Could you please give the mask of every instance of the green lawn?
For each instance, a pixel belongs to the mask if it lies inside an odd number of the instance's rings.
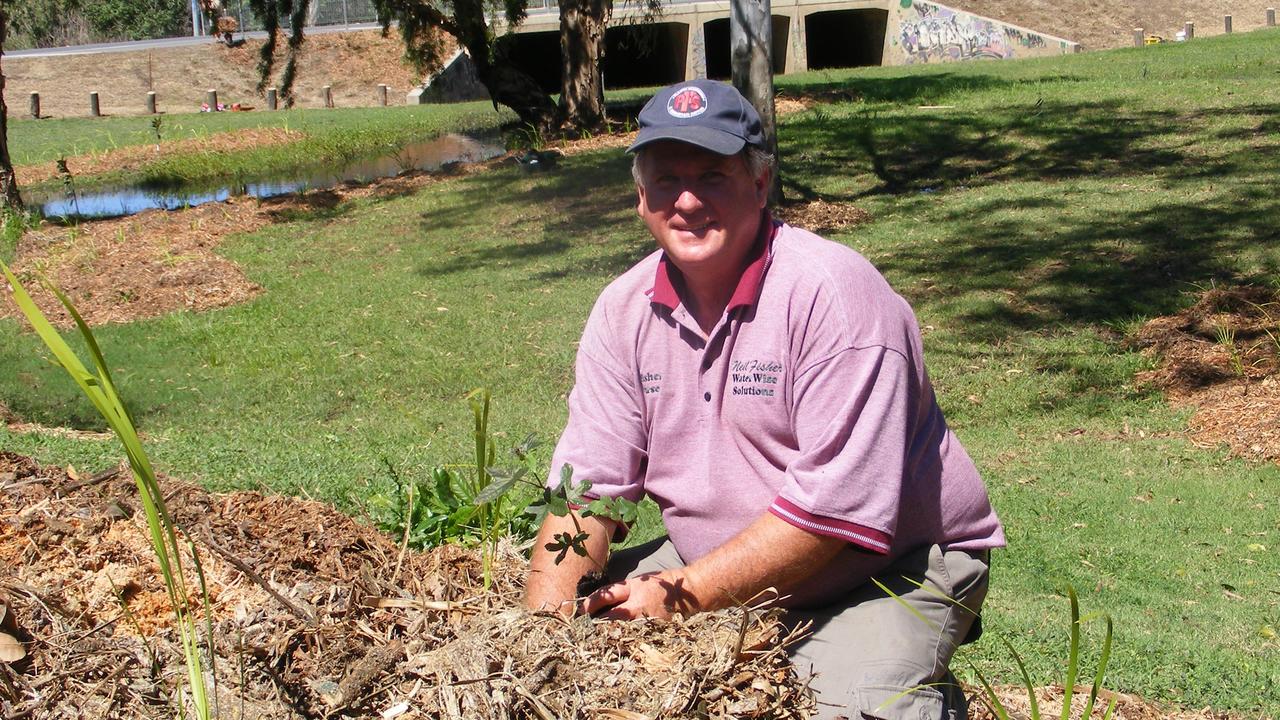
[[[1172,45],[1033,61],[812,73],[778,79],[783,95],[819,97],[823,105],[782,119],[780,138],[787,195],[854,203],[872,213],[873,222],[833,236],[865,253],[913,304],[924,327],[929,366],[947,416],[983,471],[1011,541],[996,557],[986,622],[990,637],[968,655],[984,670],[1014,683],[1017,671],[997,635],[1022,652],[1037,683],[1060,681],[1067,635],[1066,582],[1080,590],[1084,611],[1110,611],[1118,628],[1109,687],[1184,706],[1280,717],[1280,469],[1197,449],[1180,436],[1187,418],[1153,393],[1135,389],[1131,377],[1150,363],[1123,342],[1139,320],[1185,307],[1198,287],[1235,282],[1280,283],[1280,32],[1266,31]],[[611,278],[649,251],[651,242],[634,216],[627,158],[612,151],[565,158],[559,171],[530,175],[510,166],[433,185],[413,196],[352,200],[323,217],[303,218],[234,238],[220,248],[267,291],[243,307],[100,328],[99,337],[160,468],[218,489],[256,487],[323,498],[359,514],[369,496],[392,486],[386,461],[408,476],[421,476],[433,464],[465,461],[470,417],[463,395],[480,384],[494,392],[494,426],[512,446],[531,431],[553,440],[563,424],[575,343],[595,295]],[[51,425],[98,428],[91,409],[43,358],[37,340],[6,319],[0,327],[0,399],[23,418]],[[120,456],[114,444],[0,431],[0,447],[94,470]],[[1096,650],[1100,622],[1085,627]]]

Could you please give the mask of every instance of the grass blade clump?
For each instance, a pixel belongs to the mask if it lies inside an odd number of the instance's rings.
[[[1070,618],[1068,656],[1063,687],[1063,703],[1059,720],[1071,720],[1071,702],[1079,672],[1079,661],[1082,624],[1097,617],[1105,619],[1106,630],[1097,668],[1081,718],[1088,720],[1102,688],[1113,641],[1113,620],[1106,613],[1097,613],[1081,618],[1079,612],[1079,600],[1073,586],[1068,585],[1066,589],[1070,605]],[[1009,641],[1002,637],[1001,641],[1013,657],[1027,695],[1031,720],[1038,720],[1042,717],[1034,685],[1022,657]],[[1010,720],[1011,714],[986,677],[967,657],[966,662],[978,679],[982,689],[982,698],[998,720]],[[916,617],[934,629],[938,627],[877,578],[871,578],[875,585]],[[911,578],[903,577],[905,581],[936,597],[967,611],[972,612],[960,602],[939,591]],[[1113,696],[1100,720],[1112,720],[1117,703],[1117,698]],[[905,695],[931,685],[920,685],[908,689],[883,704],[888,705]]]
[[[96,372],[91,372],[48,320],[7,265],[0,261],[0,269],[10,284],[14,300],[41,339],[103,417],[123,446],[133,474],[147,521],[151,541],[173,610],[186,663],[192,706],[198,720],[210,719],[209,705],[199,649],[197,627],[191,611],[178,535],[149,459],[142,447],[132,418],[120,398],[95,337],[71,302],[63,293],[46,281],[45,286],[63,305],[73,319],[88,349]]]

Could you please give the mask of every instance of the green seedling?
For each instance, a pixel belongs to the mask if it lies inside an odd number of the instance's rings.
[[[1064,695],[1060,720],[1068,720],[1072,717],[1071,704],[1080,670],[1079,661],[1082,623],[1100,617],[1105,621],[1106,629],[1098,664],[1081,718],[1090,718],[1103,684],[1113,641],[1113,622],[1109,614],[1097,613],[1081,618],[1078,598],[1073,586],[1068,585],[1066,589],[1070,606],[1070,617],[1068,655],[1063,686]],[[1031,720],[1041,720],[1042,715],[1035,689],[1022,657],[1006,638],[1000,637],[1001,642],[1011,654],[1019,671],[1027,695]],[[978,678],[983,690],[982,699],[998,720],[1010,720],[1014,717],[996,693],[992,684],[974,664],[966,658],[966,663]],[[878,579],[871,579],[878,587],[921,621],[937,629],[936,625]],[[937,590],[911,578],[903,577],[906,581],[926,592],[968,612],[974,612],[958,601]],[[935,683],[909,688],[883,703],[881,707],[889,706],[898,699]],[[1100,720],[1112,720],[1117,702],[1117,697],[1113,695]]]
[[[177,530],[168,511],[149,458],[142,446],[133,420],[118,393],[96,339],[70,300],[59,290],[46,281],[45,286],[62,304],[74,321],[89,351],[96,372],[91,372],[47,319],[6,264],[0,261],[0,269],[10,284],[14,301],[58,362],[77,384],[103,417],[124,447],[146,517],[151,541],[174,613],[186,664],[192,709],[199,720],[208,720],[211,716],[198,642],[197,625],[192,613]],[[190,549],[195,559],[193,545]]]
[[[1236,330],[1224,321],[1215,325],[1215,338],[1218,344],[1229,356],[1234,374],[1238,377],[1244,378],[1246,374],[1243,362],[1243,356],[1236,344]]]

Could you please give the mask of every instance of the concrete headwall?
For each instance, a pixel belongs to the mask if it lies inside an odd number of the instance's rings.
[[[882,64],[889,65],[948,62],[982,59],[1006,59],[1060,55],[1077,52],[1077,43],[930,2],[914,0],[896,0],[891,3]]]

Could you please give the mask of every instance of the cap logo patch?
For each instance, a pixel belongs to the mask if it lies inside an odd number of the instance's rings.
[[[706,112],[708,105],[707,97],[702,90],[695,86],[686,86],[675,91],[667,103],[667,113],[674,117],[684,119],[696,117]]]

